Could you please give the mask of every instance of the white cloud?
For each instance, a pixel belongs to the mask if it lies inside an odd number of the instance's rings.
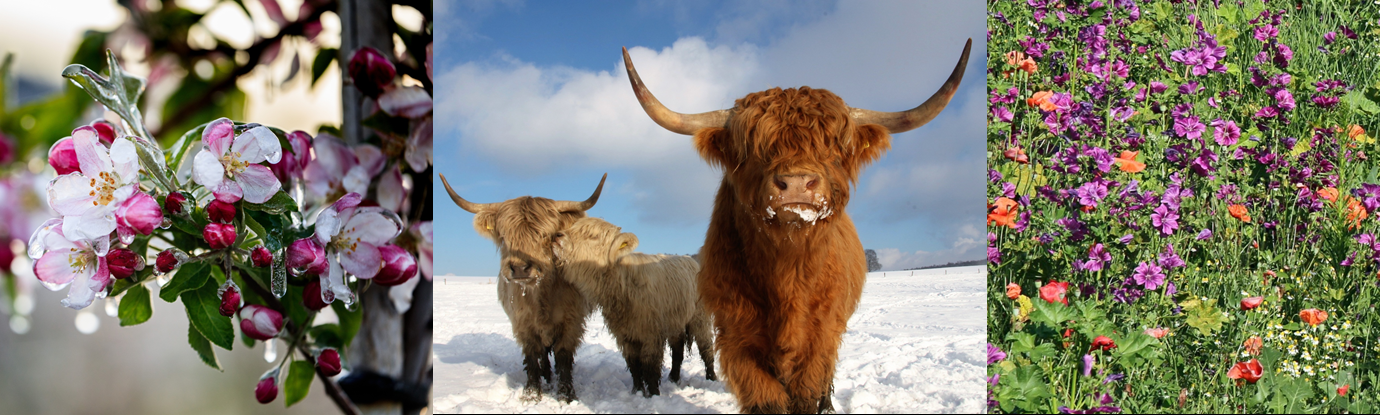
[[[875,249],[883,271],[891,271],[918,268],[923,266],[936,265],[957,261],[985,259],[985,236],[980,234],[979,228],[968,225],[962,227],[957,234],[953,235],[954,239],[950,248],[934,252],[926,251],[904,252],[894,248],[883,248]]]

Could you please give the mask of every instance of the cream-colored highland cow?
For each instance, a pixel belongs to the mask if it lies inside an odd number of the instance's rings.
[[[699,268],[698,262],[688,256],[652,255],[633,252],[639,243],[635,234],[621,232],[621,228],[598,218],[583,218],[555,236],[553,251],[564,271],[564,278],[588,299],[601,307],[606,324],[623,354],[634,382],[634,393],[641,391],[645,397],[659,394],[663,353],[669,342],[672,353],[671,382],[678,382],[684,353],[692,339],[696,343],[707,370],[706,378],[715,381],[713,345],[709,316],[699,302],[696,279]]]

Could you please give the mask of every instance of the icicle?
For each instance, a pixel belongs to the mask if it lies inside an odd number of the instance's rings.
[[[107,315],[111,317],[118,317],[118,310],[119,302],[123,295],[120,296],[106,299],[104,308]]]
[[[286,277],[287,279],[286,271],[287,265],[284,256],[285,249],[279,252],[274,254],[274,260],[271,272],[271,290],[273,295],[277,298],[282,298],[286,293]]]
[[[278,356],[276,350],[276,342],[273,338],[268,340],[264,341],[265,345],[264,360],[270,363],[275,362]]]

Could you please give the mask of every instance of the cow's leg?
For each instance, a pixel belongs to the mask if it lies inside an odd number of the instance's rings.
[[[542,392],[541,389],[540,360],[545,360],[545,347],[533,345],[536,341],[530,339],[531,343],[525,342],[522,348],[524,370],[527,376],[527,381],[524,387],[522,400],[530,402],[540,401]]]
[[[558,377],[557,398],[564,402],[569,403],[577,399],[573,386],[573,366],[574,350],[556,350],[555,358],[556,373]]]
[[[786,411],[788,397],[785,387],[777,378],[769,364],[765,334],[758,332],[763,329],[756,321],[749,319],[741,319],[745,324],[734,325],[730,318],[716,317],[716,326],[720,326],[719,335],[715,341],[726,387],[737,399],[743,413],[781,413]]]
[[[674,383],[678,383],[680,379],[681,366],[683,361],[685,348],[687,344],[687,335],[682,333],[672,337],[670,343],[672,362],[672,366],[669,375],[669,379]]]
[[[641,359],[638,353],[640,347],[635,348],[634,343],[629,342],[622,344],[622,351],[633,382],[633,387],[632,394],[638,394],[644,390],[643,372]]]
[[[664,339],[658,339],[654,341],[643,343],[642,358],[642,364],[643,378],[645,387],[643,397],[649,397],[659,395],[659,388],[661,381],[661,370],[663,363],[664,350],[667,344]]]
[[[832,379],[831,380],[828,387],[820,400],[818,408],[818,413],[825,414],[832,414],[836,412],[833,407],[831,398],[834,387]]]
[[[701,357],[706,367],[706,378],[711,381],[718,380],[715,373],[713,337],[709,323],[705,317],[698,317],[689,325],[689,335],[694,341]]]

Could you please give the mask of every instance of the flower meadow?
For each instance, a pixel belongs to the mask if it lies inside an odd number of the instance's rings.
[[[989,289],[989,412],[1135,413],[1150,412],[1373,412],[1380,396],[1380,319],[1374,309],[1380,296],[1380,148],[1371,132],[1380,127],[1377,43],[1380,39],[1380,7],[1370,2],[1154,1],[989,1],[988,225]]]

